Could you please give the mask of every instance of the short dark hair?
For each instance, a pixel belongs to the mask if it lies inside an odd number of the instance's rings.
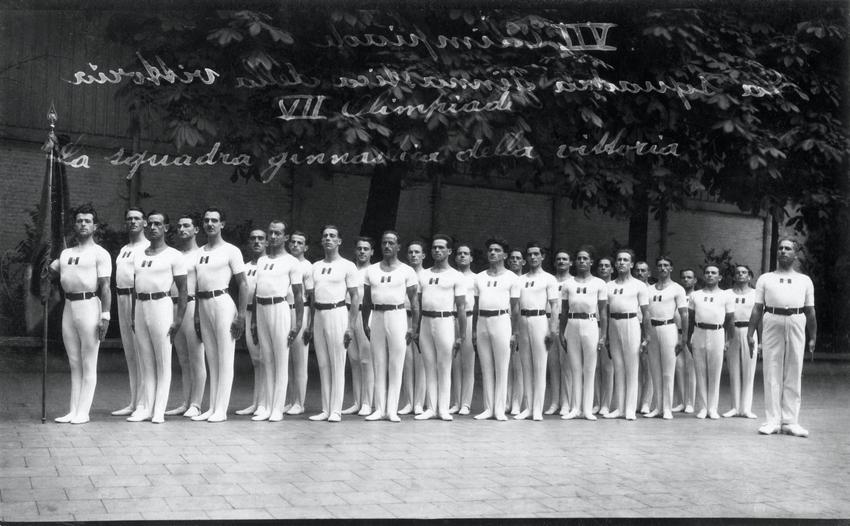
[[[187,211],[177,216],[177,222],[184,218],[189,219],[194,227],[198,227],[199,221],[200,223],[197,213],[193,211]]]
[[[597,261],[597,267],[600,265],[603,260],[608,261],[609,265],[612,265],[613,267],[613,261],[611,257],[609,256],[601,256]]]
[[[391,234],[395,236],[396,240],[396,242],[400,244],[401,239],[400,236],[397,231],[393,230],[384,230],[381,235],[381,239],[388,234]]]
[[[734,267],[735,269],[740,268],[745,268],[748,272],[749,275],[751,279],[755,276],[753,271],[748,265],[744,264],[736,264]]]
[[[662,261],[667,261],[670,265],[671,267],[674,266],[673,260],[668,256],[666,255],[661,255],[656,258],[655,262],[656,266]]]
[[[572,260],[572,256],[568,250],[559,248],[555,251],[555,255],[556,257],[558,253],[563,253],[567,255],[568,259]]]
[[[355,247],[357,243],[364,242],[368,243],[371,249],[374,249],[374,245],[375,245],[373,238],[372,238],[368,236],[360,236],[356,239],[355,243]]]
[[[541,244],[539,242],[535,241],[530,241],[526,243],[525,255],[526,254],[527,256],[529,249],[534,248],[538,248],[540,251],[542,255],[543,252],[543,248]]]
[[[694,269],[690,267],[685,267],[679,271],[680,277],[686,272],[691,272],[696,278],[696,273]]]
[[[144,219],[148,217],[140,206],[131,206],[125,209],[124,217],[126,218],[127,214],[132,211],[136,211],[140,213]]]
[[[783,241],[787,241],[791,243],[794,250],[796,253],[799,249],[799,244],[797,240],[792,237],[788,236],[781,236],[777,241],[777,249]]]
[[[207,213],[211,212],[215,212],[219,214],[219,218],[222,222],[226,221],[226,218],[225,213],[221,208],[214,206],[210,206],[205,209],[201,217],[205,217]]]
[[[589,259],[593,261],[595,258],[595,248],[591,245],[583,245],[579,247],[580,248],[576,251],[576,255],[580,252],[584,252],[588,254]]]
[[[649,267],[647,261],[643,260],[638,260],[640,261],[635,262],[635,267],[642,264],[647,266],[648,269]]]
[[[710,267],[714,267],[718,271],[718,275],[720,272],[720,266],[717,264],[711,263],[709,263],[705,265],[704,264],[703,269],[704,274]]]
[[[153,215],[158,215],[162,216],[164,225],[168,225],[170,224],[170,220],[168,214],[154,210],[150,210],[145,217],[149,220],[149,218]]]
[[[424,253],[426,246],[425,242],[423,240],[419,239],[415,239],[410,241],[407,245],[407,247],[408,251],[410,247],[414,245],[419,245],[423,252]]]
[[[331,229],[335,230],[337,232],[337,236],[341,238],[340,229],[334,224],[324,224],[321,229],[321,233],[323,234],[326,230]]]
[[[507,255],[511,252],[510,247],[507,241],[501,238],[494,237],[489,239],[485,243],[485,252],[488,251],[490,246],[494,244],[498,244]]]
[[[93,223],[98,225],[98,217],[97,212],[90,202],[79,206],[73,210],[73,217],[76,222],[76,216],[80,214],[91,214],[93,218]]]
[[[309,237],[307,234],[300,230],[294,230],[289,236],[289,240],[291,241],[293,236],[299,236],[303,237],[305,241],[305,245],[309,244]]]
[[[438,233],[433,236],[432,237],[432,245],[433,247],[433,242],[438,240],[442,240],[446,242],[446,246],[451,249],[453,246],[453,241],[451,237],[445,234]]]
[[[269,225],[276,223],[277,224],[282,224],[284,227],[284,231],[288,230],[288,225],[286,221],[285,221],[281,219],[275,218],[269,221]]]
[[[473,248],[470,243],[463,242],[459,242],[455,244],[454,249],[455,252],[459,251],[461,247],[466,247],[469,251],[471,256],[473,249]]]

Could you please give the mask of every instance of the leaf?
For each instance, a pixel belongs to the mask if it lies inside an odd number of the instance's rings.
[[[230,28],[222,28],[210,33],[207,37],[208,40],[213,41],[217,41],[220,46],[225,46],[234,41],[240,42],[244,38],[240,31]]]

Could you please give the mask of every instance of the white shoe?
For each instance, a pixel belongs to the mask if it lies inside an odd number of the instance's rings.
[[[470,408],[467,406],[462,406],[458,412],[459,415],[466,415],[470,414]]]
[[[363,404],[360,409],[358,413],[357,412],[358,416],[367,416],[371,414],[372,412],[372,408],[367,404]]]
[[[694,409],[693,406],[689,405],[687,405],[684,410],[684,413],[689,414],[690,414],[694,413]]]
[[[359,404],[355,404],[343,410],[342,410],[341,414],[344,415],[348,415],[358,413],[359,409]]]
[[[782,433],[785,434],[803,438],[807,438],[810,432],[798,424],[788,424],[782,426],[781,429]]]
[[[325,412],[324,411],[320,413],[309,417],[309,420],[314,421],[325,421],[328,419],[329,415]]]
[[[674,412],[682,412],[685,408],[684,404],[678,404],[671,409],[673,413]]]
[[[432,409],[428,409],[428,410],[422,412],[414,417],[415,420],[426,420],[434,418],[436,414]]]
[[[737,416],[739,414],[737,409],[733,408],[728,411],[722,414],[723,419],[724,418],[728,418]]]
[[[765,435],[770,435],[779,433],[781,429],[780,426],[768,423],[766,423],[758,428],[758,433]]]

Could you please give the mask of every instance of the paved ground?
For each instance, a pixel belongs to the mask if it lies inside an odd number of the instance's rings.
[[[81,426],[40,424],[40,363],[39,356],[3,348],[0,361],[0,521],[54,520],[227,519],[401,517],[753,517],[850,518],[849,362],[823,361],[805,365],[803,423],[812,433],[811,439],[757,435],[758,422],[739,418],[708,422],[680,415],[670,423],[661,420],[569,422],[550,417],[543,421],[478,422],[464,416],[451,423],[405,420],[399,424],[348,419],[336,425],[289,417],[282,423],[255,423],[239,416],[221,424],[195,423],[172,417],[165,425],[133,424],[106,415],[125,401],[126,378],[118,352],[103,353],[92,423]],[[69,384],[61,355],[51,356],[48,405],[51,418],[63,412]],[[245,357],[240,355],[232,407],[248,402],[250,383]],[[761,375],[758,371],[756,411],[762,413]],[[316,407],[316,385],[311,381],[310,410]]]

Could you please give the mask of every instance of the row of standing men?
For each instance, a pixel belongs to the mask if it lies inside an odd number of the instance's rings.
[[[698,418],[718,418],[720,377],[725,354],[730,377],[732,408],[723,415],[756,418],[751,406],[756,360],[756,336],[765,321],[783,322],[783,332],[772,326],[762,340],[777,352],[765,352],[765,395],[767,420],[759,432],[808,435],[797,422],[804,333],[813,352],[815,327],[811,280],[793,270],[796,248],[791,240],[780,241],[778,273],[768,273],[751,289],[752,272],[746,267],[736,267],[734,288],[721,291],[717,266],[704,268],[704,288],[693,292],[696,279],[691,268],[680,273],[686,288],[672,281],[673,263],[667,256],[656,260],[657,283],[648,285],[648,264],[640,262],[633,278],[634,255],[628,248],[595,262],[592,247],[583,247],[575,253],[575,276],[569,273],[573,262],[566,251],[555,252],[555,275],[543,271],[544,248],[532,241],[523,251],[512,251],[502,239],[486,242],[487,271],[472,273],[472,249],[438,234],[428,247],[435,265],[422,269],[426,245],[421,240],[407,244],[408,266],[397,258],[402,245],[396,231],[385,232],[380,239],[381,262],[370,264],[376,243],[368,238],[357,238],[354,263],[340,256],[340,230],[331,224],[322,229],[323,259],[312,263],[305,257],[308,235],[298,231],[287,234],[284,221],[273,220],[267,229],[249,232],[251,259],[244,264],[240,250],[221,239],[224,211],[209,207],[202,218],[208,244],[197,246],[198,220],[187,214],[176,219],[178,250],[165,245],[168,215],[129,208],[125,216],[130,241],[120,252],[115,262],[119,320],[130,380],[130,403],[112,414],[161,423],[168,414],[215,422],[226,420],[232,384],[235,342],[244,330],[254,369],[253,403],[236,414],[250,414],[255,421],[280,421],[284,415],[304,413],[307,378],[307,348],[312,341],[319,366],[323,410],[309,419],[339,421],[344,414],[358,413],[368,420],[400,420],[399,416],[414,411],[417,419],[452,419],[452,413],[470,413],[476,352],[482,371],[484,410],[474,418],[505,420],[509,408],[516,419],[539,419],[560,410],[562,418],[636,418],[639,398],[643,416],[670,419],[675,411],[695,412]],[[78,255],[64,253],[54,264],[66,293],[66,315],[78,301],[104,294],[73,290],[78,283],[65,283],[80,270]],[[89,419],[84,377],[74,383],[75,355],[65,337],[72,368],[71,412],[56,421],[80,423]],[[182,366],[182,404],[167,412],[172,341]],[[343,410],[346,353],[351,366],[353,405]],[[210,408],[200,410],[206,379],[205,360],[210,372]],[[238,306],[227,291],[233,277],[239,287]],[[544,412],[548,368],[550,405]],[[403,384],[409,403],[398,407]],[[792,368],[790,377],[776,368]],[[457,270],[449,264],[453,251]],[[108,299],[103,310],[108,324]]]

